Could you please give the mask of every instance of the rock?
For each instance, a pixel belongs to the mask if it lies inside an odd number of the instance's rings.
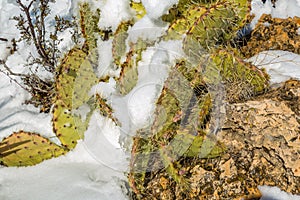
[[[300,35],[298,34],[298,30],[300,27],[300,18],[296,16],[292,18],[290,17],[286,19],[274,18],[273,19],[271,15],[263,14],[251,34],[251,37],[247,44],[241,48],[241,52],[245,57],[249,58],[260,52],[267,50],[283,50],[292,52],[300,54]]]
[[[217,137],[227,148],[226,152],[217,158],[204,159],[196,158],[183,158],[178,161],[183,172],[182,176],[186,178],[189,184],[189,188],[184,188],[173,180],[165,170],[158,172],[147,184],[144,199],[208,199],[212,200],[223,199],[246,199],[250,200],[259,199],[261,195],[257,187],[261,185],[276,186],[287,193],[300,194],[300,149],[299,98],[300,82],[293,80],[288,81],[279,88],[272,90],[268,93],[242,103],[234,103],[227,106],[226,120],[222,130],[218,133]]]

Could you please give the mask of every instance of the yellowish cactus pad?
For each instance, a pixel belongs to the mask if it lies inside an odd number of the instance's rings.
[[[37,134],[21,131],[20,132],[14,133],[3,140],[0,144],[0,146],[10,146],[9,152],[13,152],[0,158],[1,163],[7,166],[25,166],[34,165],[43,161],[44,160],[59,156],[67,152],[63,147],[61,147],[52,142],[48,139],[41,136]],[[17,144],[19,145],[12,145]]]
[[[83,138],[84,131],[86,130],[88,124],[88,120],[86,119],[82,120],[81,116],[77,116],[72,113],[72,110],[65,106],[64,105],[61,101],[57,101],[53,111],[53,127],[54,131],[62,144],[64,146],[68,149],[73,149],[76,145],[78,140],[82,138]]]

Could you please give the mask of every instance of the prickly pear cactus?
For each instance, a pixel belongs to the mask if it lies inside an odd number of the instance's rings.
[[[121,64],[121,72],[119,78],[117,78],[117,88],[119,92],[122,96],[127,94],[135,87],[138,80],[138,62],[141,60],[142,56],[142,52],[146,49],[147,45],[148,44],[141,40],[139,40],[135,43],[131,43],[129,52],[127,53],[126,60],[125,62]]]
[[[129,183],[140,200],[144,198],[148,195],[144,193],[149,182],[149,176],[151,177],[162,170],[167,172],[177,184],[181,185],[183,190],[189,189],[188,183],[180,173],[180,160],[191,157],[199,157],[202,144],[212,145],[212,148],[206,152],[202,152],[205,158],[210,158],[217,157],[226,149],[221,144],[210,139],[205,138],[206,133],[203,129],[206,125],[212,105],[211,95],[205,91],[205,84],[202,80],[202,75],[198,71],[197,67],[192,67],[190,63],[183,60],[176,63],[169,75],[169,78],[166,80],[160,96],[156,104],[155,119],[151,127],[138,131],[133,143],[131,163],[131,171],[129,175]]]
[[[4,139],[1,143],[0,149],[1,155],[0,159],[1,163],[7,166],[25,166],[37,164],[44,160],[64,154],[75,147],[79,139],[83,138],[84,133],[87,128],[90,116],[96,107],[96,98],[90,97],[89,92],[92,86],[99,82],[94,72],[94,68],[97,60],[96,43],[99,32],[97,25],[99,18],[99,12],[93,13],[88,4],[83,2],[80,7],[80,28],[85,42],[81,48],[77,46],[70,50],[63,58],[57,71],[56,84],[56,96],[54,100],[53,117],[53,131],[61,142],[60,146],[41,136],[35,133],[29,133],[22,131],[15,133]],[[77,111],[82,106],[88,106],[91,110],[83,116]],[[107,106],[103,102],[102,107]]]
[[[97,34],[100,34],[100,31],[98,27],[98,23],[100,16],[99,10],[98,10],[95,12],[92,11],[89,4],[87,3],[82,3],[80,6],[80,11],[79,9],[80,15],[80,25],[82,34],[85,40],[85,43],[82,49],[90,53],[96,48],[96,42]]]
[[[81,65],[84,61],[86,59],[87,55],[85,52],[78,48],[74,48],[68,53],[62,62],[58,74],[59,74],[56,81],[56,87],[57,95],[56,99],[60,99],[64,104],[66,107],[71,108],[73,104],[73,94],[74,84],[77,77],[78,72]]]
[[[92,110],[84,116],[81,116],[75,111],[81,108],[80,107],[89,103],[94,100],[89,96],[89,92],[92,86],[96,84],[99,81],[94,72],[94,65],[98,55],[95,52],[98,28],[96,28],[99,17],[98,13],[94,14],[87,3],[81,4],[80,15],[80,23],[82,35],[85,39],[85,42],[82,48],[75,47],[66,55],[61,64],[56,82],[57,96],[53,112],[53,129],[63,146],[69,149],[73,149],[77,145],[77,140],[83,138],[83,135],[87,127],[90,115]]]
[[[218,158],[226,151],[226,147],[215,136],[220,126],[214,119],[217,107],[216,103],[224,100],[217,90],[213,91],[210,87],[218,87],[225,84],[226,89],[227,101],[239,101],[262,92],[268,87],[268,77],[264,72],[245,62],[232,43],[236,36],[236,32],[248,22],[250,1],[244,0],[216,1],[212,0],[180,0],[166,15],[162,16],[162,20],[169,23],[166,33],[151,44],[140,39],[135,42],[128,41],[129,32],[131,27],[147,13],[142,3],[135,1],[128,2],[134,14],[130,20],[121,22],[114,33],[109,33],[98,28],[100,13],[92,10],[87,2],[80,5],[80,28],[85,41],[83,45],[73,47],[63,58],[57,70],[56,85],[56,97],[54,101],[53,116],[53,130],[61,142],[61,146],[56,145],[36,134],[20,132],[24,140],[5,140],[0,144],[1,160],[5,165],[29,165],[31,156],[41,155],[40,159],[34,158],[30,164],[36,164],[45,159],[60,155],[74,148],[78,140],[84,137],[92,112],[96,109],[100,109],[101,114],[110,118],[118,125],[118,120],[114,118],[112,107],[108,105],[106,100],[99,94],[94,97],[89,94],[91,87],[101,81],[107,81],[112,77],[116,83],[116,95],[125,96],[131,92],[139,81],[139,64],[146,49],[166,40],[178,40],[182,43],[183,51],[186,57],[177,60],[175,65],[171,64],[168,76],[163,85],[155,105],[154,120],[150,126],[137,131],[133,141],[128,179],[135,199],[153,199],[153,194],[148,192],[151,185],[151,179],[165,173],[169,178],[171,185],[180,188],[178,192],[188,195],[190,184],[184,174],[183,170],[189,162],[195,163]],[[112,42],[112,54],[113,60],[111,64],[114,68],[119,70],[119,76],[97,77],[94,71],[98,67],[97,41],[98,37]],[[29,151],[24,147],[33,143],[35,137],[41,141]],[[79,112],[82,107],[88,107],[89,111],[83,114]],[[52,154],[40,153],[49,148]],[[19,153],[27,156],[21,157],[15,157]],[[7,138],[15,138],[14,134]],[[34,155],[26,155],[31,151]],[[53,151],[49,146],[55,146]],[[12,147],[11,152],[7,147]]]
[[[114,35],[112,49],[112,53],[114,61],[115,64],[119,66],[124,62],[121,62],[122,57],[126,57],[126,40],[128,36],[127,30],[133,25],[133,22],[131,21],[125,21],[127,22],[122,22],[118,27]]]
[[[268,82],[269,78],[265,72],[244,61],[242,56],[232,46],[237,31],[249,21],[250,1],[198,1],[181,1],[175,6],[169,10],[169,14],[162,16],[163,20],[170,23],[166,33],[161,39],[166,40],[181,40],[183,44],[183,49],[186,54],[186,59],[178,60],[169,73],[169,77],[165,82],[161,94],[156,103],[156,109],[154,113],[154,120],[151,126],[138,131],[133,140],[132,154],[128,179],[134,194],[134,199],[141,199],[166,198],[150,192],[154,190],[161,191],[160,185],[166,191],[169,186],[164,186],[162,182],[152,182],[155,177],[168,176],[171,191],[176,187],[176,193],[182,193],[189,198],[190,185],[184,175],[184,169],[188,168],[186,161],[196,163],[206,159],[213,159],[220,156],[226,151],[226,147],[214,135],[220,125],[217,119],[212,119],[218,115],[222,115],[214,109],[223,101],[235,102],[243,100],[263,92],[268,88]],[[217,89],[211,90],[210,87],[218,88],[221,83],[225,89],[225,100]]]
[[[141,19],[146,13],[146,11],[142,3],[140,2],[130,1],[130,6],[135,12],[135,18],[137,19]]]

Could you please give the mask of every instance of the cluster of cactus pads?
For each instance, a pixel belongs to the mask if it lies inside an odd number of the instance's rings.
[[[134,195],[133,199],[152,199],[154,194],[150,194],[147,188],[153,178],[162,173],[167,173],[172,180],[171,184],[176,184],[184,191],[188,193],[189,184],[181,170],[186,159],[196,162],[202,159],[212,159],[221,155],[227,149],[211,132],[215,133],[211,127],[214,116],[212,112],[218,98],[216,93],[220,92],[216,88],[224,86],[226,95],[225,100],[232,102],[245,100],[254,95],[264,92],[268,87],[268,75],[263,71],[244,61],[244,57],[239,53],[238,46],[233,42],[237,39],[236,32],[246,25],[251,18],[249,1],[229,1],[179,0],[178,4],[169,10],[168,14],[162,16],[162,20],[169,22],[169,27],[162,39],[166,41],[171,40],[181,40],[186,57],[176,62],[169,72],[169,77],[165,82],[156,104],[156,109],[154,113],[154,120],[151,126],[137,132],[133,142],[129,177],[129,182]]]
[[[169,23],[169,27],[164,35],[156,41],[181,40],[186,57],[178,60],[174,66],[170,66],[169,77],[165,82],[157,101],[153,124],[149,127],[138,131],[133,139],[132,153],[129,176],[130,185],[137,198],[145,198],[144,191],[148,181],[158,172],[165,169],[177,184],[182,184],[182,188],[188,189],[188,184],[180,173],[180,160],[184,159],[213,158],[217,157],[227,148],[212,135],[207,133],[213,116],[212,111],[215,106],[216,93],[212,92],[209,88],[224,85],[228,101],[239,101],[264,91],[268,86],[268,77],[265,73],[249,63],[245,62],[233,42],[236,38],[236,32],[249,22],[250,1],[246,0],[179,0],[178,4],[171,8],[168,13],[162,16],[161,20]],[[142,57],[142,52],[156,43],[139,39],[135,42],[127,43],[128,31],[135,23],[146,14],[143,4],[133,0],[130,4],[132,10],[137,14],[130,20],[122,22],[112,35],[106,30],[99,30],[98,23],[101,13],[97,11],[92,11],[88,3],[83,3],[80,7],[80,27],[85,43],[81,46],[75,46],[64,56],[57,70],[56,85],[56,97],[53,102],[53,130],[61,144],[58,145],[35,133],[17,132],[4,139],[0,144],[0,160],[3,165],[10,166],[24,166],[37,164],[43,160],[62,155],[75,147],[78,139],[83,137],[93,110],[99,109],[102,114],[113,119],[113,110],[100,95],[92,98],[89,94],[91,87],[101,81],[107,81],[109,77],[97,77],[94,71],[98,67],[97,40],[104,35],[103,40],[112,39],[112,47],[113,65],[121,70],[119,76],[114,78],[116,82],[116,88],[119,95],[127,95],[136,85],[138,81],[138,65]],[[78,111],[83,106],[88,106],[91,110],[82,117]],[[200,56],[203,51],[205,56]]]
[[[21,131],[14,133],[3,140],[0,144],[0,160],[2,165],[9,166],[25,166],[38,164],[44,160],[64,154],[75,147],[78,139],[82,138],[84,133],[87,128],[91,113],[96,107],[96,97],[91,97],[88,93],[92,86],[99,82],[94,72],[94,68],[97,60],[96,46],[97,36],[96,34],[99,17],[96,12],[92,12],[88,4],[85,3],[80,6],[80,26],[85,42],[82,47],[77,46],[71,49],[63,58],[60,65],[57,70],[56,85],[56,96],[53,100],[54,104],[53,109],[53,130],[61,144],[56,144],[38,134]],[[84,105],[89,106],[91,111],[84,116],[75,111]]]

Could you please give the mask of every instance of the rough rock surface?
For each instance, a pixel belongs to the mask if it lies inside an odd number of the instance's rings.
[[[272,18],[271,15],[263,14],[260,19],[254,30],[252,31],[250,40],[248,41],[246,45],[241,48],[241,52],[242,52],[244,56],[248,58],[253,56],[260,52],[267,50],[283,50],[292,52],[300,54],[300,34],[297,33],[300,27],[300,18],[296,16],[292,18],[283,19],[277,18]]]
[[[278,186],[281,190],[295,194],[300,194],[300,140],[299,119],[300,104],[299,100],[300,96],[300,81],[289,80],[282,86],[254,99],[241,103],[228,104],[225,123],[222,129],[217,136],[220,141],[225,144],[227,148],[226,152],[219,157],[212,159],[186,158],[179,161],[180,171],[181,175],[187,179],[188,187],[184,188],[171,179],[165,171],[158,172],[147,184],[144,199],[222,199],[259,199],[261,195],[257,187],[260,185]]]
[[[298,194],[300,193],[300,146],[299,111],[300,103],[299,99],[300,95],[300,82],[291,80],[285,83],[281,88],[274,90],[263,96],[254,100],[243,103],[238,103],[228,106],[227,119],[222,131],[219,135],[221,140],[227,145],[230,156],[233,161],[230,166],[237,170],[237,177],[241,177],[245,176],[248,183],[252,182],[255,185],[268,185],[272,186],[276,185],[285,191]]]

